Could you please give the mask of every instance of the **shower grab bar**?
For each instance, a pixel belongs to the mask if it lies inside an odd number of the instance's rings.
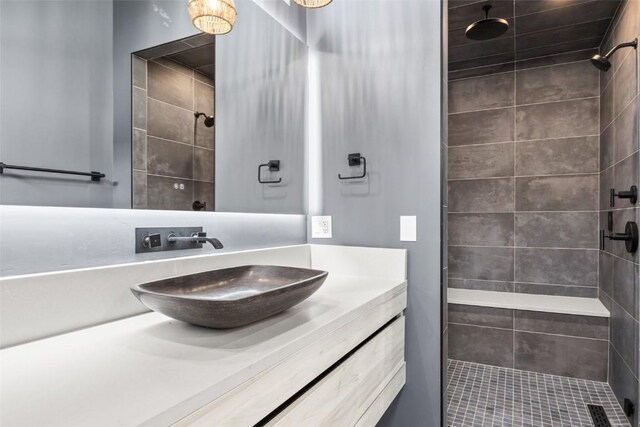
[[[103,173],[94,171],[88,172],[73,171],[67,170],[44,168],[22,166],[6,164],[0,161],[0,175],[3,174],[5,169],[9,169],[31,171],[48,173],[65,174],[72,175],[87,176],[91,177],[91,181],[99,182],[101,179],[107,176]]]

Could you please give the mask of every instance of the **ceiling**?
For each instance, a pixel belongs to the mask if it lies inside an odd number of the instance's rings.
[[[200,34],[143,50],[133,54],[145,59],[156,59],[162,57],[179,63],[208,76],[213,79],[215,75],[215,36],[207,34]]]
[[[487,66],[580,50],[598,48],[621,1],[617,0],[501,0],[485,1],[463,0],[449,0],[448,62],[450,71]],[[475,41],[465,38],[465,30],[468,25],[485,17],[481,7],[487,4],[493,5],[489,17],[506,18],[510,25],[509,30],[503,36],[487,41]]]

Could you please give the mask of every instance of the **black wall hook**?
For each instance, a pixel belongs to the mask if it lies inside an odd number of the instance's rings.
[[[636,185],[632,185],[629,191],[621,191],[616,194],[615,189],[612,188],[610,191],[610,207],[615,207],[615,197],[622,199],[630,199],[631,204],[636,204],[638,199],[638,189]]]
[[[261,178],[261,171],[263,167],[268,167],[270,172],[276,172],[280,170],[280,161],[278,160],[271,160],[267,163],[259,165],[258,170],[258,182],[261,184],[279,183],[283,180],[280,177],[278,180],[270,181],[263,181]]]
[[[636,222],[630,221],[625,224],[625,233],[611,233],[609,236],[605,235],[605,231],[601,229],[601,250],[604,250],[604,246],[605,238],[616,241],[624,241],[626,248],[627,252],[632,253],[637,252],[639,240],[638,229]]]
[[[367,173],[366,158],[360,155],[360,153],[353,153],[348,155],[348,163],[350,167],[358,166],[363,165],[363,171],[361,175],[344,177],[340,174],[338,176],[340,180],[360,179],[365,177]]]

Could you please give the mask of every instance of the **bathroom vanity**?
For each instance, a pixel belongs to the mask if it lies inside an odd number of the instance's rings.
[[[105,425],[328,426],[374,426],[405,383],[404,338],[404,311],[407,299],[406,250],[307,245],[289,247],[219,254],[4,279],[0,280],[2,291],[3,335],[5,349],[0,352],[2,372],[0,425]],[[147,310],[130,294],[129,286],[151,280],[247,264],[277,265],[329,271],[326,281],[309,299],[273,317],[236,329],[208,329],[181,322]],[[67,313],[66,319],[52,318],[52,324],[36,324],[27,320],[30,314],[53,307]],[[43,292],[27,311],[13,310],[34,290]],[[90,327],[103,314],[113,308],[113,315],[122,318]],[[66,286],[65,298],[51,290],[57,286]],[[21,345],[18,341],[36,340]],[[126,307],[114,307],[122,301]],[[87,311],[85,304],[94,305]]]

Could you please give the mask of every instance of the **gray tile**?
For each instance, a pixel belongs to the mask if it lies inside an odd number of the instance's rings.
[[[190,78],[192,78],[195,72],[190,68],[180,63],[176,62],[172,60],[167,57],[154,58],[152,62],[162,65],[171,69],[179,72],[185,75]]]
[[[607,340],[600,340],[515,331],[515,360],[514,367],[518,369],[597,381],[607,381],[608,344]]]
[[[146,171],[147,163],[147,138],[146,131],[139,129],[133,129],[133,140],[132,159],[133,169]]]
[[[174,70],[150,60],[147,66],[148,70],[148,96],[155,99],[186,109],[192,110],[194,101],[193,94],[193,79],[180,72]]]
[[[614,89],[613,101],[614,111],[614,117],[621,113],[637,94],[636,71],[636,55],[630,54],[624,59],[614,77],[613,83]]]
[[[200,112],[204,112],[206,114],[211,116],[215,114],[214,107],[214,87],[204,84],[200,82],[196,81],[194,84],[194,99],[195,109]]]
[[[619,403],[622,405],[625,398],[628,398],[635,402],[637,408],[638,396],[638,382],[631,369],[623,361],[621,357],[611,345],[609,364],[609,383]],[[634,419],[630,420],[634,426],[637,425],[637,410]]]
[[[599,218],[597,212],[542,212],[538,213],[516,213],[515,220],[516,246],[531,247],[570,248],[598,248],[598,234]]]
[[[609,319],[602,317],[584,316],[565,314],[515,310],[515,329],[519,331],[535,332],[607,340],[609,336]]]
[[[599,96],[599,71],[588,61],[570,63],[519,71],[516,75],[516,104],[519,105]]]
[[[198,120],[197,127],[195,133],[195,146],[211,149],[215,149],[215,126],[207,128],[203,123],[203,119],[202,118]]]
[[[175,178],[171,178],[149,175],[147,179],[148,185],[147,201],[149,209],[162,210],[176,210],[191,211],[193,200],[193,181]]]
[[[456,245],[500,246],[512,246],[514,233],[514,218],[512,213],[499,213],[477,214],[452,213],[448,215],[449,245]]]
[[[613,295],[613,267],[614,257],[608,253],[604,251],[599,251],[599,287],[600,291],[605,293],[610,296]]]
[[[613,300],[638,321],[638,305],[640,298],[638,283],[639,275],[638,265],[628,261],[615,257],[607,256],[612,259],[612,286],[607,293],[612,296]]]
[[[599,133],[598,122],[599,104],[598,97],[578,100],[564,101],[516,107],[516,140],[531,140],[596,135]]]
[[[586,44],[582,46],[583,48],[596,47],[604,35],[611,20],[609,19],[602,19],[597,21],[583,22],[579,23],[567,22],[565,26],[548,28],[528,34],[521,34],[517,31],[515,43],[517,52],[521,52],[529,50],[537,50],[548,49],[554,52],[560,53],[579,49],[573,49],[565,50],[565,48],[555,49],[557,44],[583,43],[587,40],[592,40]]]
[[[449,357],[458,360],[463,360],[495,366],[509,367],[513,367],[513,330],[471,326],[467,325],[449,324]]]
[[[494,64],[486,66],[469,69],[465,69],[454,71],[448,73],[448,80],[452,81],[465,78],[485,76],[488,75],[509,72],[514,71],[515,68],[514,63],[502,63],[498,64]]]
[[[492,281],[468,279],[448,279],[448,288],[453,288],[464,289],[481,290],[503,292],[514,292],[514,286],[513,282],[508,281]]]
[[[194,180],[211,182],[214,181],[214,151],[197,147],[194,150],[193,173]]]
[[[133,209],[147,209],[147,177],[146,172],[140,171],[133,171]]]
[[[620,355],[629,368],[633,370],[634,375],[637,375],[638,337],[638,322],[630,314],[625,311],[614,301],[611,312],[611,335],[610,340],[612,345]]]
[[[145,60],[134,55],[132,55],[132,82],[134,86],[139,88],[146,89],[147,87],[147,75],[146,60]]]
[[[530,283],[514,283],[514,289],[515,293],[558,296],[563,296],[585,298],[598,298],[598,288],[594,287],[560,285]]]
[[[599,186],[600,184],[599,196],[599,206],[600,210],[607,210],[614,209],[610,207],[610,189],[614,187],[614,183],[613,179],[614,169],[612,168],[608,168],[600,174],[600,179]]]
[[[453,181],[449,181],[449,212],[512,212],[514,208],[514,178],[504,178],[502,179],[484,179]]]
[[[161,138],[192,144],[193,142],[193,130],[194,116],[192,112],[155,100],[149,98],[148,111],[148,135]]]
[[[145,90],[134,87],[132,97],[133,95],[132,106],[132,120],[134,128],[143,129],[147,129],[147,96]]]
[[[556,8],[516,18],[516,27],[521,34],[538,31],[548,28],[555,28],[564,26],[567,22],[567,16],[571,17],[569,22],[585,22],[594,21],[611,18],[617,7],[616,3],[604,1],[596,1],[594,2],[582,2],[561,8]]]
[[[535,58],[537,57],[560,54],[566,52],[590,49],[597,47],[603,37],[594,33],[593,37],[575,40],[561,41],[563,42],[548,45],[544,45],[527,49],[520,50],[516,50],[516,61]],[[549,34],[545,32],[545,38],[548,38]],[[524,37],[524,34],[519,37]],[[535,36],[532,38],[535,40]]]
[[[498,144],[489,144],[459,147],[449,147],[448,155],[449,179],[482,178],[509,177],[514,175],[514,143],[502,143]]]
[[[632,185],[638,185],[638,178],[639,156],[637,152],[614,166],[614,183],[616,191],[620,191],[629,190]],[[622,199],[616,198],[615,203],[615,208],[629,208],[633,206],[629,199]]]
[[[598,136],[582,137],[517,142],[516,149],[516,175],[542,175],[584,173],[598,173]]]
[[[616,24],[613,32],[614,34],[614,40],[616,44],[627,42],[634,39],[640,31],[638,19],[638,6],[636,1],[626,1],[619,7],[621,8],[616,19]]]
[[[161,57],[187,49],[191,48],[189,45],[180,40],[176,40],[171,42],[149,48],[141,51],[135,52],[136,55],[141,57],[145,59],[151,59]]]
[[[505,36],[500,37],[487,41],[471,41],[456,45],[449,44],[448,55],[449,62],[455,62],[473,59],[479,59],[486,58],[507,53],[514,54],[514,47],[513,38]],[[463,40],[464,35],[464,31],[449,32],[449,35],[454,37],[458,40]]]
[[[597,287],[598,273],[598,251],[594,250],[572,249],[550,249],[516,248],[516,261],[515,280],[518,282]]]
[[[202,203],[206,203],[206,211],[215,211],[215,190],[214,183],[208,182],[194,181],[194,201],[197,200]]]
[[[470,325],[492,327],[498,328],[513,329],[513,324],[514,311],[509,309],[453,304],[448,304],[449,314],[449,322],[452,323]]]
[[[614,161],[614,139],[615,137],[614,126],[610,125],[601,133],[600,138],[600,169],[601,171],[606,169],[613,165]]]
[[[198,81],[206,84],[210,86],[215,86],[215,84],[214,80],[211,75],[206,75],[200,72],[196,71],[194,74],[194,78]]]
[[[598,175],[570,175],[565,176],[531,177],[516,178],[516,211],[582,211],[598,209]]]
[[[498,248],[449,246],[448,262],[449,276],[452,278],[475,279],[501,281],[508,281],[513,280],[514,275],[513,268],[513,248]]]
[[[512,62],[516,60],[515,52],[511,51],[486,57],[477,57],[469,59],[462,60],[457,62],[448,61],[448,71],[455,71],[474,68],[486,66],[495,64],[508,62]]]
[[[453,113],[478,110],[506,107],[514,105],[514,73],[507,73],[454,81],[449,83],[449,113]]]
[[[614,99],[614,86],[613,81],[603,88],[600,98],[600,131],[604,130],[613,121],[614,115],[614,107],[613,103]],[[600,73],[603,74],[610,74],[608,73]]]
[[[611,312],[613,303],[610,297],[602,291],[600,291],[598,295],[598,298],[600,301],[605,307],[610,312]]]
[[[205,44],[207,45],[200,46],[196,48],[192,48],[170,55],[170,59],[186,65],[191,68],[197,68],[206,65],[215,63],[215,49],[214,44]]]
[[[147,138],[147,170],[149,174],[160,175],[171,177],[188,178],[193,178],[194,165],[193,160],[194,155],[193,146],[151,137]]]
[[[520,70],[545,66],[555,65],[583,60],[589,60],[594,54],[598,53],[598,48],[593,49],[589,49],[540,57],[519,61],[516,64],[516,69]],[[533,4],[538,2],[529,2]]]
[[[479,144],[497,142],[506,142],[514,140],[514,123],[515,108],[502,108],[489,110],[464,113],[452,114],[448,116],[448,123],[449,133],[448,142],[449,146]]]
[[[638,113],[637,108],[638,100],[637,99],[630,104],[626,108],[614,121],[613,125],[606,130],[613,128],[613,138],[615,149],[615,161],[618,162],[627,157],[638,150],[638,136],[640,132],[638,125]]]

